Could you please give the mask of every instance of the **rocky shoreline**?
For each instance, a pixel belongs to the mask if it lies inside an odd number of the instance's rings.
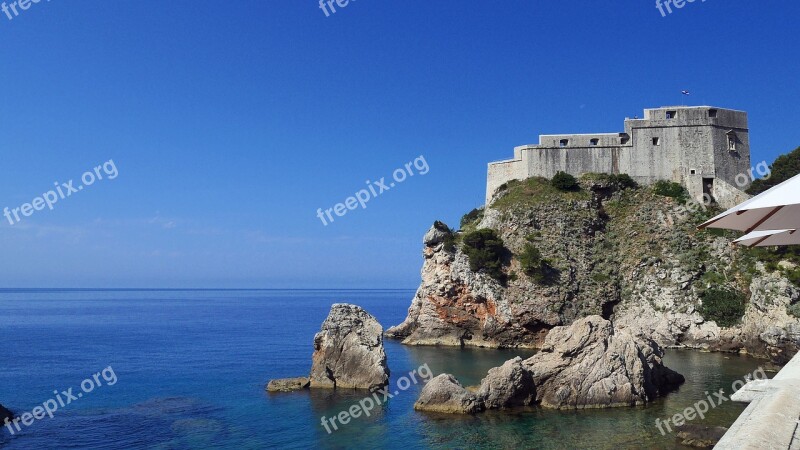
[[[424,235],[422,279],[404,322],[387,330],[386,336],[409,345],[471,346],[493,348],[541,348],[550,330],[594,314],[612,321],[615,327],[636,336],[653,340],[660,346],[746,353],[781,364],[787,361],[800,349],[800,319],[789,314],[788,308],[800,302],[800,289],[777,271],[770,270],[741,250],[731,246],[729,238],[695,230],[691,217],[665,228],[658,214],[676,207],[673,199],[655,195],[647,189],[621,189],[608,182],[583,180],[581,192],[565,194],[548,192],[542,183],[534,180],[501,191],[481,217],[458,234],[439,222]],[[491,228],[501,237],[509,253],[504,269],[508,281],[504,283],[470,267],[470,261],[458,242],[466,231]],[[747,298],[741,317],[735,325],[722,326],[703,313],[703,293],[712,287],[740,292]],[[538,282],[525,275],[519,256],[526,244],[533,242],[551,264],[555,279],[551,282]]]
[[[441,374],[424,387],[414,409],[423,411],[468,414],[494,409],[503,409],[536,405],[551,409],[574,409],[607,408],[643,405],[674,390],[685,381],[684,377],[664,366],[662,362],[663,350],[652,341],[637,339],[626,332],[615,330],[610,322],[598,316],[589,316],[567,327],[558,327],[552,330],[545,341],[542,351],[527,360],[518,357],[490,370],[475,394],[462,386],[453,375]]]

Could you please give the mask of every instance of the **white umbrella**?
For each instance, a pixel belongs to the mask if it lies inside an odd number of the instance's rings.
[[[795,230],[772,230],[768,231],[756,231],[748,234],[734,241],[735,244],[741,245],[747,247],[760,247],[777,246],[800,245],[800,234]]]
[[[737,230],[748,232],[766,230],[792,230],[800,228],[800,174],[762,193],[700,225],[699,229],[710,228],[717,228]]]

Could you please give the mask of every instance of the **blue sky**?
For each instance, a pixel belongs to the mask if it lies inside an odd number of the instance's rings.
[[[643,108],[682,103],[681,89],[693,92],[687,102],[748,110],[754,162],[773,158],[800,145],[800,48],[796,42],[800,3],[715,0],[691,3],[664,18],[649,1],[354,1],[328,18],[313,0],[145,1],[54,0],[35,4],[11,20],[0,14],[0,207],[16,207],[108,160],[113,160],[120,176],[99,182],[12,226],[5,219],[0,226],[0,287],[109,287],[414,288],[419,280],[422,235],[435,219],[456,225],[462,214],[482,203],[487,162],[511,157],[514,146],[536,142],[540,133],[621,131],[623,117],[641,115]],[[410,179],[326,227],[315,215],[318,208],[329,208],[423,154],[430,172]]]

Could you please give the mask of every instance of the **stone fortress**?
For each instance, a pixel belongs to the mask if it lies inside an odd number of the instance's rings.
[[[499,187],[508,181],[539,177],[552,178],[559,170],[577,176],[588,173],[629,174],[638,184],[648,185],[660,180],[674,181],[683,185],[695,199],[702,199],[704,194],[724,208],[731,207],[749,197],[743,191],[751,182],[751,176],[743,177],[751,172],[748,120],[746,112],[706,106],[678,106],[646,109],[642,119],[624,119],[624,132],[619,133],[540,135],[539,145],[526,145],[514,148],[514,159],[489,163],[488,170],[486,200],[487,206]]]

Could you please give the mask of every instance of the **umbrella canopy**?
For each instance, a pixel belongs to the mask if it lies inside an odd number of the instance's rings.
[[[760,247],[777,246],[800,245],[800,233],[795,230],[773,230],[769,231],[756,231],[748,234],[734,241],[735,244],[741,245],[747,247]]]
[[[800,228],[800,174],[749,200],[733,208],[700,225],[699,229],[712,228],[717,228],[737,230],[746,232],[776,230],[792,230]]]

